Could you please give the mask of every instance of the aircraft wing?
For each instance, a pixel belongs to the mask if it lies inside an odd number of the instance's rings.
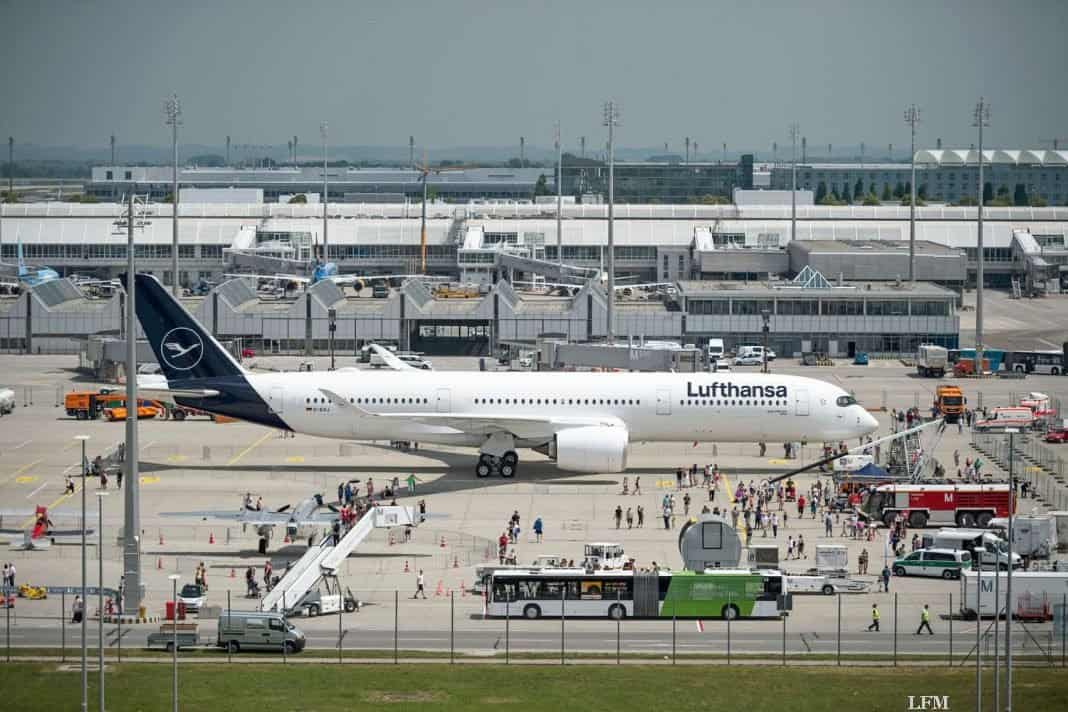
[[[234,278],[252,278],[260,280],[297,282],[303,284],[311,282],[310,277],[294,275],[286,274],[270,274],[238,273],[224,273],[223,277]]]
[[[200,511],[168,512],[160,512],[161,516],[181,518],[191,518],[212,519],[252,524],[284,524],[290,520],[290,514],[283,512],[273,512],[266,510],[243,510],[239,511],[227,510],[202,510]]]
[[[519,416],[508,414],[489,414],[467,415],[460,413],[371,413],[350,402],[342,396],[327,389],[319,388],[321,392],[336,405],[356,411],[364,417],[409,421],[433,426],[446,427],[470,435],[490,435],[497,432],[507,432],[519,439],[535,440],[552,438],[556,433],[570,428],[596,426],[605,427],[626,427],[620,419],[612,417],[565,417]]]

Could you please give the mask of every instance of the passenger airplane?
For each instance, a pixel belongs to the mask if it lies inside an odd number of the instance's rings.
[[[479,448],[476,476],[516,476],[519,448],[532,448],[554,459],[559,469],[601,473],[625,470],[629,443],[645,441],[693,441],[738,442],[835,441],[863,436],[874,431],[879,423],[842,388],[815,379],[784,375],[725,373],[449,372],[413,370],[383,348],[375,347],[394,371],[367,373],[357,371],[248,373],[151,275],[136,275],[136,314],[166,378],[166,392],[156,387],[145,391],[205,411],[304,434],[357,441],[402,440]]]

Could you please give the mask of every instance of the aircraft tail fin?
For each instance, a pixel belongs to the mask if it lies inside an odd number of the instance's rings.
[[[136,315],[162,370],[168,381],[236,376],[247,373],[237,361],[177,300],[153,275],[137,274],[135,278]]]
[[[19,238],[17,242],[17,275],[20,277],[24,277],[28,272],[24,259],[21,238]]]

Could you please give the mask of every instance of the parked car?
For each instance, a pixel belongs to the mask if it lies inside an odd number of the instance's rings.
[[[751,354],[739,355],[734,358],[733,363],[736,366],[761,366],[763,363],[763,357],[759,355],[755,355]]]
[[[198,584],[185,584],[180,590],[178,594],[178,602],[184,605],[187,612],[198,612],[206,601],[206,588]]]
[[[915,551],[900,559],[895,560],[891,569],[895,576],[906,576],[911,575],[918,576],[939,577],[945,579],[955,579],[960,577],[962,569],[971,568],[972,557],[968,551],[960,550],[931,548]]]
[[[1049,443],[1063,443],[1068,442],[1068,429],[1059,429],[1050,430],[1045,437],[1045,441]]]

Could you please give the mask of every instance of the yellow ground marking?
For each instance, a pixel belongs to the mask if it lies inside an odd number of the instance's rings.
[[[23,484],[28,484],[37,481],[38,477],[35,475],[25,475],[23,476],[19,476],[15,478],[16,483]]]
[[[726,493],[730,503],[733,504],[735,503],[734,491],[730,484],[729,480],[726,475],[727,474],[720,472],[720,478],[724,485]]]
[[[140,483],[145,484],[152,484],[157,483],[161,480],[159,476],[140,476],[139,479]]]
[[[8,479],[3,483],[5,484],[17,478],[31,468],[43,462],[43,458],[27,464],[14,471]]]
[[[77,494],[79,490],[79,483],[84,487],[84,483],[75,482],[75,491],[72,493],[65,493],[54,500],[54,501],[47,505],[47,510],[52,511],[63,502]],[[18,527],[21,529],[25,529],[35,522],[36,515],[31,515]]]
[[[250,452],[275,434],[274,430],[268,430],[263,436],[232,458],[226,463],[227,466],[231,466],[235,464]]]
[[[293,463],[303,463],[305,459],[303,456],[290,456],[286,458],[286,462]]]
[[[170,455],[166,458],[168,462],[175,463],[184,462],[188,457],[184,455]]]
[[[675,484],[673,480],[662,480],[656,480],[656,487],[659,488],[671,489],[675,487]]]
[[[1025,471],[1030,472],[1039,472],[1043,469],[1042,468],[1038,466],[1030,466],[1026,468],[1025,467]]]
[[[783,465],[788,464],[788,461],[784,459],[768,459],[768,463],[772,465]]]

